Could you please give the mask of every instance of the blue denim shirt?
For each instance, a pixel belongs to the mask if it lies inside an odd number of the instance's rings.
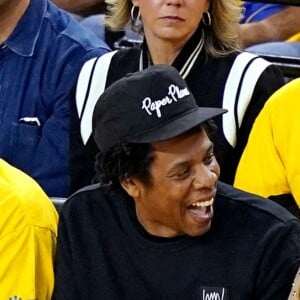
[[[106,44],[81,26],[68,14],[46,0],[31,0],[30,5],[15,29],[9,37],[0,47],[0,157],[29,174],[39,183],[49,196],[68,196],[70,183],[69,168],[69,126],[71,95],[70,91],[75,84],[80,70],[84,62],[93,57],[101,55],[109,50]]]
[[[240,23],[247,23],[258,22],[280,12],[281,11],[286,8],[286,5],[276,4],[270,3],[254,2],[250,2],[244,1],[246,2],[243,2],[244,11],[244,15],[242,19],[241,18]]]

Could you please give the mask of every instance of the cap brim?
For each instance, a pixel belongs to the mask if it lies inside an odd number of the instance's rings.
[[[162,124],[161,126],[154,128],[138,136],[133,136],[126,139],[127,142],[140,143],[150,143],[169,139],[177,136],[208,120],[213,118],[219,115],[226,113],[227,111],[226,109],[216,108],[207,108],[209,107],[201,108],[200,107],[194,110],[193,110],[174,120],[169,120],[168,124]]]

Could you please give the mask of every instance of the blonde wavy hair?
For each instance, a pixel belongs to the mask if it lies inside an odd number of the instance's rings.
[[[239,42],[239,29],[238,25],[241,17],[242,10],[237,0],[210,0],[210,7],[209,11],[211,16],[212,23],[210,27],[203,27],[205,31],[205,40],[204,47],[207,53],[211,54],[213,56],[224,56],[241,49]],[[133,5],[131,0],[105,0],[107,7],[107,14],[105,18],[105,23],[108,28],[113,31],[119,31],[124,29],[130,27],[135,31],[142,33],[142,27],[135,27],[131,19],[131,10]]]

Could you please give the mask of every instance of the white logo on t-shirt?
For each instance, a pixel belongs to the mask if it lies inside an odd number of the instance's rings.
[[[218,292],[205,292],[207,291],[203,290],[203,298],[201,299],[206,300],[223,300],[224,298],[224,290],[223,288],[222,293]]]

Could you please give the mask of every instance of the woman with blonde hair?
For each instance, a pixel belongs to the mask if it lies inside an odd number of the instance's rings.
[[[93,160],[97,149],[91,137],[92,128],[91,123],[91,116],[94,106],[104,89],[127,74],[144,69],[153,64],[168,64],[174,66],[186,81],[196,99],[199,106],[219,107],[228,109],[227,114],[215,118],[218,129],[216,136],[212,138],[215,145],[215,152],[222,169],[221,180],[232,184],[236,167],[254,121],[257,115],[270,95],[282,85],[284,81],[279,70],[268,62],[252,54],[240,51],[238,40],[239,33],[238,26],[242,11],[235,0],[106,0],[108,7],[108,13],[106,17],[106,23],[109,28],[116,31],[130,27],[143,35],[143,43],[139,46],[122,49],[108,53],[97,59],[93,59],[86,63],[82,69],[78,81],[76,91],[76,110],[71,139],[71,148],[76,150],[71,161],[72,173],[72,185],[74,190],[90,182],[93,175]]]

